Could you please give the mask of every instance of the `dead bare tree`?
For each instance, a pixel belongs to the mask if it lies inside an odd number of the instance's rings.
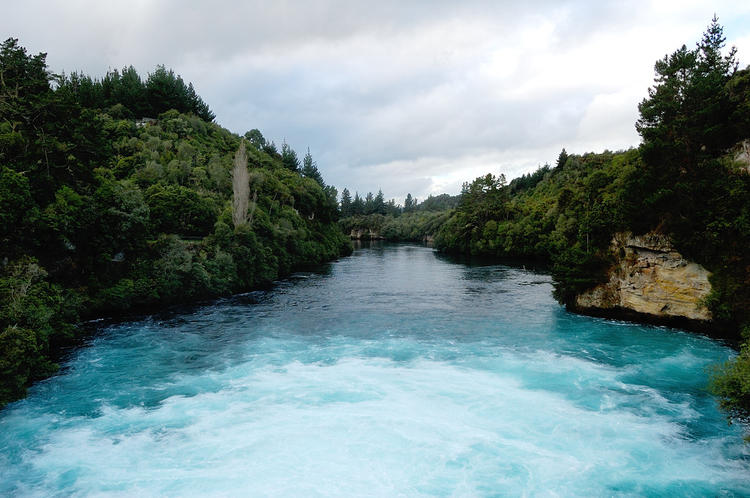
[[[237,227],[243,224],[247,223],[247,219],[249,200],[249,183],[248,162],[245,143],[242,139],[239,148],[235,155],[232,176],[233,191],[232,210],[232,215],[234,226]]]

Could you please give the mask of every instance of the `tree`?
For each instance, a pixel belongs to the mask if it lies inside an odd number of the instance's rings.
[[[253,129],[245,133],[244,138],[258,150],[263,150],[267,144],[266,140],[262,134],[258,129]]]
[[[383,192],[380,189],[373,200],[373,212],[379,214],[386,214],[386,209]]]
[[[628,179],[630,194],[627,201],[627,210],[634,213],[632,222],[636,230],[648,230],[659,224],[667,231],[674,234],[695,231],[690,220],[695,220],[696,200],[708,191],[701,185],[708,179],[716,176],[718,163],[712,161],[743,137],[737,133],[740,129],[728,118],[735,115],[739,102],[733,99],[729,87],[737,66],[735,49],[731,49],[725,57],[720,54],[724,44],[723,30],[715,16],[696,48],[691,50],[684,45],[675,52],[655,62],[655,85],[649,89],[649,96],[639,104],[640,117],[635,125],[643,140],[640,150],[645,165]]]
[[[396,217],[400,215],[402,211],[401,206],[397,205],[395,199],[391,199],[385,203],[385,214],[388,216],[392,216]]]
[[[168,70],[162,65],[158,65],[154,72],[149,75],[145,84],[146,92],[146,99],[151,112],[158,114],[174,109],[183,113],[192,113],[207,121],[212,121],[215,117],[208,107],[196,93],[192,84],[186,85],[180,75],[175,75],[173,70]]]
[[[273,158],[280,158],[280,155],[274,141],[270,141],[272,142],[266,142],[263,146],[263,152],[264,152]]]
[[[365,197],[364,202],[364,214],[369,215],[369,214],[373,214],[375,211],[374,197],[372,193],[373,192],[368,192]]]
[[[205,121],[210,122],[214,120],[215,114],[211,111],[209,107],[194,90],[193,84],[189,82],[187,90],[187,101],[189,108],[189,112],[191,112]]]
[[[283,163],[286,168],[292,171],[298,171],[300,167],[299,160],[295,151],[284,141],[282,144],[281,159]]]
[[[733,124],[733,134],[737,137],[750,137],[750,67],[736,72],[727,85],[727,92],[732,103],[733,113],[729,118],[729,122]]]
[[[714,154],[723,152],[725,148],[734,144],[738,138],[731,133],[731,128],[726,118],[731,112],[733,106],[725,86],[737,70],[736,48],[732,47],[726,56],[721,56],[726,40],[723,34],[723,29],[715,15],[698,45],[697,76],[695,84],[695,118],[697,131],[700,135],[701,151],[713,157]]]
[[[323,186],[323,191],[326,198],[326,205],[323,211],[324,220],[336,221],[340,218],[340,213],[338,209],[338,190],[332,185]]]
[[[151,221],[158,232],[194,236],[205,235],[210,232],[216,219],[215,206],[210,199],[187,187],[176,185],[165,185],[157,184],[146,190],[146,200],[149,207]],[[233,197],[233,219],[235,213]]]
[[[119,86],[114,93],[114,104],[120,103],[129,109],[135,117],[141,117],[145,116],[147,112],[147,108],[145,86],[135,68],[131,65],[122,69]]]
[[[104,162],[107,157],[106,145],[101,142],[103,134],[100,126],[90,114],[85,115],[80,106],[65,93],[58,94],[52,90],[50,82],[58,77],[49,73],[46,66],[46,54],[41,53],[35,56],[29,56],[24,48],[18,45],[18,39],[9,38],[0,47],[0,163],[24,174],[29,178],[33,195],[39,204],[49,201],[60,183],[76,181],[84,183],[91,181],[94,164]]]
[[[405,199],[404,203],[404,207],[403,209],[405,213],[413,210],[416,204],[415,200],[412,197],[411,193],[408,193]]]
[[[4,165],[13,168],[14,164],[18,166],[35,163],[37,158],[44,160],[44,165],[49,169],[49,153],[52,148],[50,137],[51,132],[49,124],[49,102],[52,97],[50,78],[46,64],[46,54],[40,53],[35,56],[28,55],[25,48],[20,46],[17,39],[9,38],[0,47],[0,126],[0,162]]]
[[[321,187],[325,187],[325,184],[316,164],[313,160],[308,147],[308,149],[303,161],[303,166],[301,172],[303,176],[314,179]]]
[[[365,214],[365,204],[361,197],[359,196],[358,192],[355,192],[354,200],[352,202],[351,215],[360,215]]]
[[[146,83],[147,100],[151,111],[155,114],[159,114],[171,109],[175,109],[182,112],[186,111],[184,106],[187,96],[187,89],[182,79],[171,70],[167,70],[163,65],[159,65],[148,77]]]
[[[0,166],[0,257],[6,257],[21,249],[24,239],[29,236],[29,218],[37,208],[34,203],[28,180],[25,176],[3,166]]]
[[[6,116],[13,102],[10,97],[18,98],[26,96],[43,94],[51,90],[49,82],[50,78],[46,64],[46,53],[40,53],[35,56],[27,55],[26,49],[20,46],[16,38],[8,38],[0,47],[0,73],[2,77],[0,81],[0,93],[3,97],[0,101],[0,108]]]
[[[671,167],[674,174],[674,168],[685,168],[706,157],[712,157],[736,141],[726,120],[726,116],[731,114],[732,106],[725,86],[737,68],[736,51],[733,47],[725,57],[720,54],[724,44],[723,29],[715,16],[696,49],[690,50],[684,45],[672,54],[655,63],[655,86],[649,89],[649,96],[639,104],[640,117],[635,125],[644,140],[643,149],[645,160]]]
[[[487,221],[506,218],[508,213],[507,206],[509,198],[509,189],[506,185],[505,175],[501,174],[497,177],[491,174],[476,178],[471,184],[463,183],[461,198],[457,210],[465,216],[468,222],[465,226],[483,227]]]
[[[344,188],[341,195],[341,200],[340,204],[341,216],[344,218],[352,216],[352,201],[350,193],[348,189]]]
[[[556,168],[560,169],[561,168],[565,165],[569,156],[565,149],[566,148],[563,148],[560,153],[557,160],[556,164]]]
[[[242,140],[234,158],[234,165],[232,173],[233,196],[232,201],[232,218],[235,228],[247,223],[247,217],[249,201],[249,177],[245,141]]]

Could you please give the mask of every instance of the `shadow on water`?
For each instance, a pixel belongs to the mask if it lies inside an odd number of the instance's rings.
[[[540,274],[547,275],[551,272],[551,265],[543,261],[525,258],[501,258],[486,256],[475,256],[456,254],[448,254],[435,251],[435,257],[449,263],[459,264],[471,267],[492,266],[496,266],[500,265]]]
[[[487,256],[478,256],[442,253],[433,248],[430,244],[414,242],[390,242],[382,240],[351,240],[355,251],[354,256],[365,254],[384,254],[389,251],[416,249],[423,250],[430,250],[436,259],[445,263],[462,265],[469,267],[494,266],[505,266],[535,273],[547,275],[551,270],[551,265],[541,260],[528,258],[502,258]]]
[[[382,249],[384,246],[392,244],[381,240],[366,240],[368,239],[358,240],[356,239],[351,241],[353,247],[355,251],[365,249]]]
[[[58,350],[52,361],[62,366],[57,375],[64,373],[67,369],[71,360],[84,348],[94,345],[98,339],[112,331],[120,328],[145,324],[171,329],[182,327],[217,309],[225,307],[250,307],[262,304],[278,293],[312,277],[323,278],[332,277],[334,262],[303,266],[294,273],[255,290],[222,297],[199,300],[188,303],[175,304],[164,307],[148,307],[136,310],[89,320],[79,324],[79,334],[76,340]]]

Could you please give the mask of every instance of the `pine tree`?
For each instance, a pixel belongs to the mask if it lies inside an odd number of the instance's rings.
[[[383,192],[379,189],[378,193],[373,200],[373,212],[379,214],[386,214],[386,209]]]
[[[649,97],[639,104],[640,117],[635,125],[644,140],[644,155],[647,162],[672,168],[671,175],[705,157],[711,157],[736,141],[725,118],[731,113],[731,103],[725,87],[737,67],[736,51],[733,47],[725,58],[720,54],[724,44],[723,30],[715,16],[695,49],[690,50],[684,45],[672,54],[655,63],[655,86],[649,89]]]
[[[344,188],[341,195],[340,209],[341,213],[341,217],[345,218],[352,216],[352,201],[350,193],[347,188]]]
[[[282,144],[281,154],[281,158],[283,163],[286,168],[292,171],[298,171],[300,167],[299,159],[295,151],[284,141]]]
[[[308,147],[308,149],[303,161],[303,166],[301,172],[303,176],[314,179],[317,183],[323,187],[325,187],[325,184],[316,164],[313,160]]]
[[[653,225],[666,222],[667,230],[678,230],[675,224],[689,224],[694,208],[695,189],[702,179],[712,176],[705,171],[709,160],[720,155],[741,138],[729,117],[733,115],[737,104],[731,98],[727,85],[737,66],[735,49],[731,49],[726,57],[720,54],[724,44],[723,30],[715,16],[696,48],[691,50],[684,45],[675,52],[655,62],[655,85],[649,89],[649,96],[639,104],[640,117],[635,125],[643,140],[641,148],[644,166],[631,181],[631,201],[633,222],[641,230],[651,229]],[[651,218],[642,214],[651,212]]]
[[[403,210],[405,213],[413,210],[415,205],[414,201],[412,197],[411,193],[408,193],[406,197],[404,202],[404,206]]]
[[[365,206],[364,202],[357,192],[355,192],[354,199],[352,203],[352,215],[360,215],[365,214]]]
[[[365,197],[364,202],[364,214],[366,215],[373,214],[374,212],[374,197],[372,193],[373,192],[368,192]]]

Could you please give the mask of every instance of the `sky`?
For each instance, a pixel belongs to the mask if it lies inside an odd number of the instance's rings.
[[[143,77],[161,63],[191,82],[216,115],[216,122],[240,135],[255,127],[279,146],[284,140],[302,156],[308,147],[327,183],[362,194],[381,190],[400,204],[408,192],[421,200],[430,194],[459,193],[462,183],[487,173],[504,174],[509,180],[556,160],[561,148],[576,154],[633,148],[640,142],[634,124],[638,116],[637,106],[653,83],[653,63],[684,44],[693,48],[715,13],[724,27],[728,46],[736,45],[741,68],[750,64],[750,2],[681,0],[627,1],[504,1],[382,0],[242,1],[139,0],[119,1],[72,0],[53,2],[27,0],[5,4],[0,19],[0,36],[16,38],[31,53],[46,52],[49,68],[55,72],[81,71],[99,78],[110,69],[133,65]]]

